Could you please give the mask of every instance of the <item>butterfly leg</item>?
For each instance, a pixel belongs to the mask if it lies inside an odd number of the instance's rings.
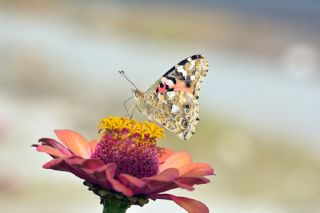
[[[129,118],[132,119],[133,115],[137,109],[136,105],[133,105],[130,110],[128,114],[126,115],[129,115]]]
[[[133,97],[131,97],[127,99],[123,102],[123,106],[126,111],[126,113],[128,113],[128,109],[126,105],[128,101],[131,101],[129,100],[133,99]]]

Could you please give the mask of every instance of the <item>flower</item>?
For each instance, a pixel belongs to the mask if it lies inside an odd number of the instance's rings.
[[[127,208],[134,204],[143,206],[150,199],[165,199],[173,201],[189,212],[197,212],[201,213],[209,212],[208,208],[199,201],[183,197],[179,197],[169,194],[163,194],[168,190],[176,188],[180,188],[192,191],[197,184],[205,184],[210,181],[204,176],[213,175],[213,170],[210,165],[203,163],[193,163],[191,157],[187,152],[175,152],[171,149],[161,148],[156,146],[156,140],[164,136],[163,129],[152,123],[148,122],[138,122],[132,119],[113,117],[103,118],[98,126],[100,134],[99,140],[87,141],[82,135],[70,130],[56,130],[55,134],[63,144],[53,139],[47,138],[39,139],[40,145],[34,145],[37,151],[46,153],[52,156],[52,160],[44,164],[43,168],[69,172],[72,173],[85,181],[85,185],[96,194],[100,196],[102,204],[110,206],[117,202],[123,203],[123,208]]]

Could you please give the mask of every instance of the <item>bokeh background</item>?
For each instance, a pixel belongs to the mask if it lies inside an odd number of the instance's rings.
[[[261,213],[265,212],[280,213],[320,212],[320,56],[320,3],[316,0],[268,0],[178,1],[118,1],[92,1],[0,0],[0,212],[100,212],[102,208],[97,197],[87,191],[80,180],[72,175],[41,169],[41,165],[51,158],[36,152],[29,146],[42,137],[54,137],[52,130],[64,128],[79,131],[89,139],[97,137],[96,126],[100,118],[110,115],[124,115],[123,101],[131,96],[131,85],[118,74],[117,70],[124,70],[141,89],[145,90],[177,62],[193,54],[201,53],[208,58],[210,69],[202,87],[200,99],[200,122],[195,136],[187,144],[167,133],[166,140],[160,141],[160,145],[190,152],[196,161],[208,162],[215,168],[216,176],[212,177],[210,185],[200,186],[193,192],[177,190],[173,193],[198,199],[207,204],[212,212],[231,213]],[[143,207],[131,207],[128,212],[184,212],[170,201],[155,201]],[[135,115],[139,119],[144,119],[139,115]]]

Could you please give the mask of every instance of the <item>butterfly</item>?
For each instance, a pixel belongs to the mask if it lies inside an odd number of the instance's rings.
[[[126,79],[136,87],[133,92],[135,103],[131,113],[133,113],[136,109],[142,113],[148,120],[156,123],[174,134],[181,139],[187,141],[195,133],[195,129],[199,121],[199,105],[198,103],[200,86],[208,71],[208,61],[204,56],[197,54],[183,60],[177,64],[168,71],[145,92],[140,90],[124,75],[123,71],[119,71]]]

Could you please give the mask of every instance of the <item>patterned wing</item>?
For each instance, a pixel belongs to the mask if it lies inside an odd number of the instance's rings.
[[[145,94],[144,99],[146,105],[150,106],[147,115],[150,119],[177,135],[180,139],[187,140],[195,133],[195,128],[199,120],[199,109],[198,100],[200,87],[203,79],[205,77],[208,70],[208,61],[201,55],[194,55],[177,64],[161,77]]]

